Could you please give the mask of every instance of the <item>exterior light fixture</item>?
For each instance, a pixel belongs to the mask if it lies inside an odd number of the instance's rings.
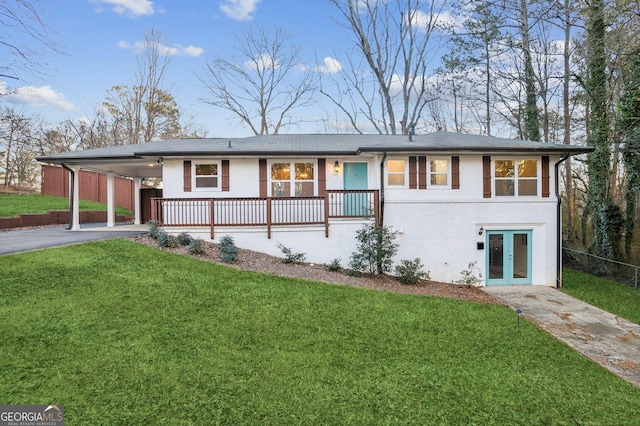
[[[481,226],[478,232],[478,235],[483,235],[484,231],[484,228]]]
[[[340,171],[340,166],[338,161],[335,161],[333,169],[333,173],[337,175]]]

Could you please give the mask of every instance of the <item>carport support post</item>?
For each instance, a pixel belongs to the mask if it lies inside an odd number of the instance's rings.
[[[106,173],[107,183],[107,227],[114,227],[115,225],[115,173]]]
[[[137,177],[133,179],[134,181],[134,225],[140,225],[141,223],[140,193],[141,187],[141,178]]]
[[[80,186],[79,182],[80,172],[80,167],[69,167],[73,172],[72,186],[71,189],[73,193],[72,201],[71,205],[72,215],[71,222],[69,230],[80,230],[80,221],[79,217],[80,211],[79,207],[80,199]]]

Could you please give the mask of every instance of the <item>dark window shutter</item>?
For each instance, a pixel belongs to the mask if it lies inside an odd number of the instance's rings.
[[[262,199],[267,197],[267,159],[259,159],[259,195]]]
[[[418,159],[418,188],[421,189],[427,189],[427,169],[426,156],[419,156]]]
[[[459,160],[459,156],[452,156],[451,159],[451,165],[452,185],[452,189],[460,189],[460,179]]]
[[[192,168],[191,161],[184,161],[183,164],[183,178],[184,192],[191,192],[192,190]]]
[[[318,158],[318,195],[323,197],[326,193],[326,159],[322,158]]]
[[[491,190],[491,156],[483,156],[483,198],[491,198],[492,195]]]
[[[222,191],[229,191],[230,189],[229,165],[229,160],[222,160],[221,164],[222,168]]]
[[[550,195],[550,185],[549,156],[542,156],[542,197],[548,198]]]
[[[416,189],[417,187],[417,174],[416,157],[414,156],[410,156],[409,159],[409,189]]]

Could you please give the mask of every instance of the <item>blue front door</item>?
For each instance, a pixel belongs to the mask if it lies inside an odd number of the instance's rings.
[[[532,284],[532,230],[519,230],[517,231],[487,231],[487,244],[488,248],[487,257],[487,285]]]
[[[343,174],[343,184],[345,190],[364,190],[368,189],[368,176],[367,163],[345,162]],[[367,214],[367,195],[363,193],[356,193],[352,194],[346,193],[344,196],[344,216],[361,216]]]

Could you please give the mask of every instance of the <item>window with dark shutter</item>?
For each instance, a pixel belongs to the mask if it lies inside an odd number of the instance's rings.
[[[491,156],[483,156],[483,198],[491,198],[492,194],[491,189],[492,184],[491,177]]]
[[[416,189],[417,187],[417,157],[413,156],[409,156],[409,189]]]
[[[542,171],[542,197],[548,198],[550,195],[550,179],[549,160],[549,156],[542,156],[542,165],[541,163]]]
[[[427,189],[427,160],[426,156],[418,156],[418,189]]]
[[[452,189],[460,189],[460,175],[459,160],[459,156],[452,156],[451,159],[451,163],[452,185]]]
[[[222,172],[222,191],[230,191],[230,187],[229,166],[229,160],[222,160],[221,164]]]
[[[262,199],[267,197],[267,187],[268,183],[267,178],[267,159],[259,159],[259,195]]]
[[[183,164],[183,184],[184,192],[191,192],[192,188],[192,180],[191,161],[184,161]]]
[[[326,159],[322,158],[318,158],[318,195],[323,197],[326,193]]]

